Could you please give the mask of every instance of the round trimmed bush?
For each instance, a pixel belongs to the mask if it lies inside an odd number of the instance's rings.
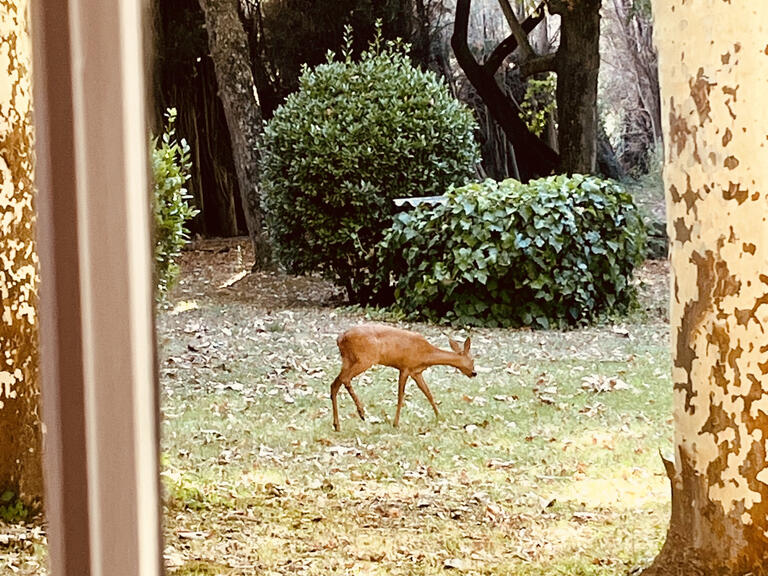
[[[645,234],[642,221],[631,196],[615,182],[577,175],[551,177],[522,184],[515,180],[477,182],[448,192],[444,204],[425,206],[398,215],[380,248],[383,265],[392,272],[396,302],[411,317],[470,325],[553,327],[585,323],[610,313],[625,313],[636,300],[631,278],[634,267],[642,261]]]
[[[289,96],[267,125],[263,134],[261,180],[267,224],[277,260],[290,274],[318,271],[346,289],[350,301],[384,303],[387,299],[376,264],[376,247],[392,220],[394,198],[442,194],[449,186],[465,184],[472,175],[479,156],[473,135],[474,121],[469,109],[451,96],[445,84],[432,73],[414,68],[401,44],[389,43],[382,48],[377,41],[355,62],[346,50],[344,61],[334,61],[332,53],[327,63],[302,73],[299,91]]]

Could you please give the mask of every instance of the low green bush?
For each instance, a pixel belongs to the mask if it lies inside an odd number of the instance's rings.
[[[402,44],[375,42],[353,62],[349,41],[342,61],[337,61],[331,53],[327,63],[302,73],[299,91],[288,97],[265,128],[262,144],[261,180],[266,220],[277,260],[288,272],[296,274],[318,271],[345,289],[351,301],[363,304],[384,302],[388,295],[380,289],[375,248],[392,221],[394,198],[442,194],[449,186],[467,183],[480,156],[472,134],[475,124],[470,111],[454,97],[435,74],[413,67]]]
[[[380,247],[381,263],[392,275],[396,302],[410,317],[469,325],[559,327],[593,321],[606,314],[625,313],[636,299],[631,277],[634,267],[642,261],[645,236],[642,221],[630,195],[615,182],[579,175],[550,177],[523,184],[515,180],[477,182],[448,192],[443,204],[424,206],[399,214]]]
[[[34,514],[33,510],[28,506],[12,491],[5,491],[0,496],[0,520],[11,524],[15,524],[29,520]]]
[[[153,140],[152,153],[152,166],[154,181],[153,193],[155,278],[157,289],[162,293],[173,285],[179,273],[177,261],[183,247],[189,240],[189,231],[184,224],[198,214],[198,210],[191,206],[188,202],[191,198],[185,187],[185,182],[189,179],[192,165],[190,158],[190,147],[184,139],[178,140],[175,133],[174,123],[176,118],[176,110],[172,108],[166,112],[166,123],[162,136]]]

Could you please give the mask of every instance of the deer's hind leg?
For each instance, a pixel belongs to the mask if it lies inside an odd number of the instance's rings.
[[[361,420],[365,420],[365,414],[362,402],[360,401],[351,385],[351,382],[345,382],[344,384],[347,390],[355,404],[358,414]]]
[[[406,372],[401,371],[399,376],[398,385],[398,397],[397,404],[396,413],[393,425],[396,429],[399,425],[399,421],[401,409],[404,401],[404,397],[405,387],[408,376]]]
[[[334,430],[339,431],[340,429],[340,425],[339,421],[337,399],[337,395],[342,383],[341,380],[341,374],[334,379],[331,385],[330,394],[332,403],[333,421]]]

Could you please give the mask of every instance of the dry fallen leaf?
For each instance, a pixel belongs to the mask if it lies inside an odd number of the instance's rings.
[[[466,566],[465,562],[461,559],[457,558],[450,558],[445,560],[443,565],[444,569],[454,569],[462,572],[466,570]]]
[[[520,364],[509,362],[505,368],[505,372],[512,375],[520,375],[521,371],[521,367]]]
[[[491,502],[486,505],[485,516],[486,520],[492,523],[500,523],[505,519],[506,515],[502,507],[497,504]]]
[[[181,552],[170,546],[165,548],[163,555],[165,562],[166,568],[177,568],[182,566],[187,562],[184,556]]]
[[[587,404],[579,410],[579,413],[591,417],[603,412],[605,409],[605,405],[600,402],[596,402],[591,405]]]
[[[221,289],[229,288],[244,278],[248,275],[248,270],[244,270],[237,273],[228,278],[225,282],[221,284],[218,288]]]
[[[381,562],[386,557],[386,553],[383,551],[372,551],[362,551],[355,554],[355,557],[359,560],[370,562]]]
[[[625,338],[630,338],[630,332],[626,329],[622,327],[616,326],[611,327],[611,332],[616,335]]]
[[[582,378],[581,388],[590,392],[601,393],[619,390],[628,390],[632,388],[627,383],[617,376],[607,377],[600,375],[590,375]]]
[[[211,532],[205,531],[188,531],[182,530],[177,532],[177,536],[181,539],[190,540],[201,540],[209,537]]]
[[[373,509],[378,515],[388,518],[399,518],[401,515],[401,509],[397,505],[389,503],[378,503]]]

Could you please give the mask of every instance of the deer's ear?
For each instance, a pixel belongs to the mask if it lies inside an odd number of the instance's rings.
[[[471,344],[471,340],[469,336],[465,341],[463,351],[464,354],[467,354],[469,352]]]
[[[454,340],[449,338],[449,343],[453,351],[460,355],[461,352],[461,347],[458,342]]]

